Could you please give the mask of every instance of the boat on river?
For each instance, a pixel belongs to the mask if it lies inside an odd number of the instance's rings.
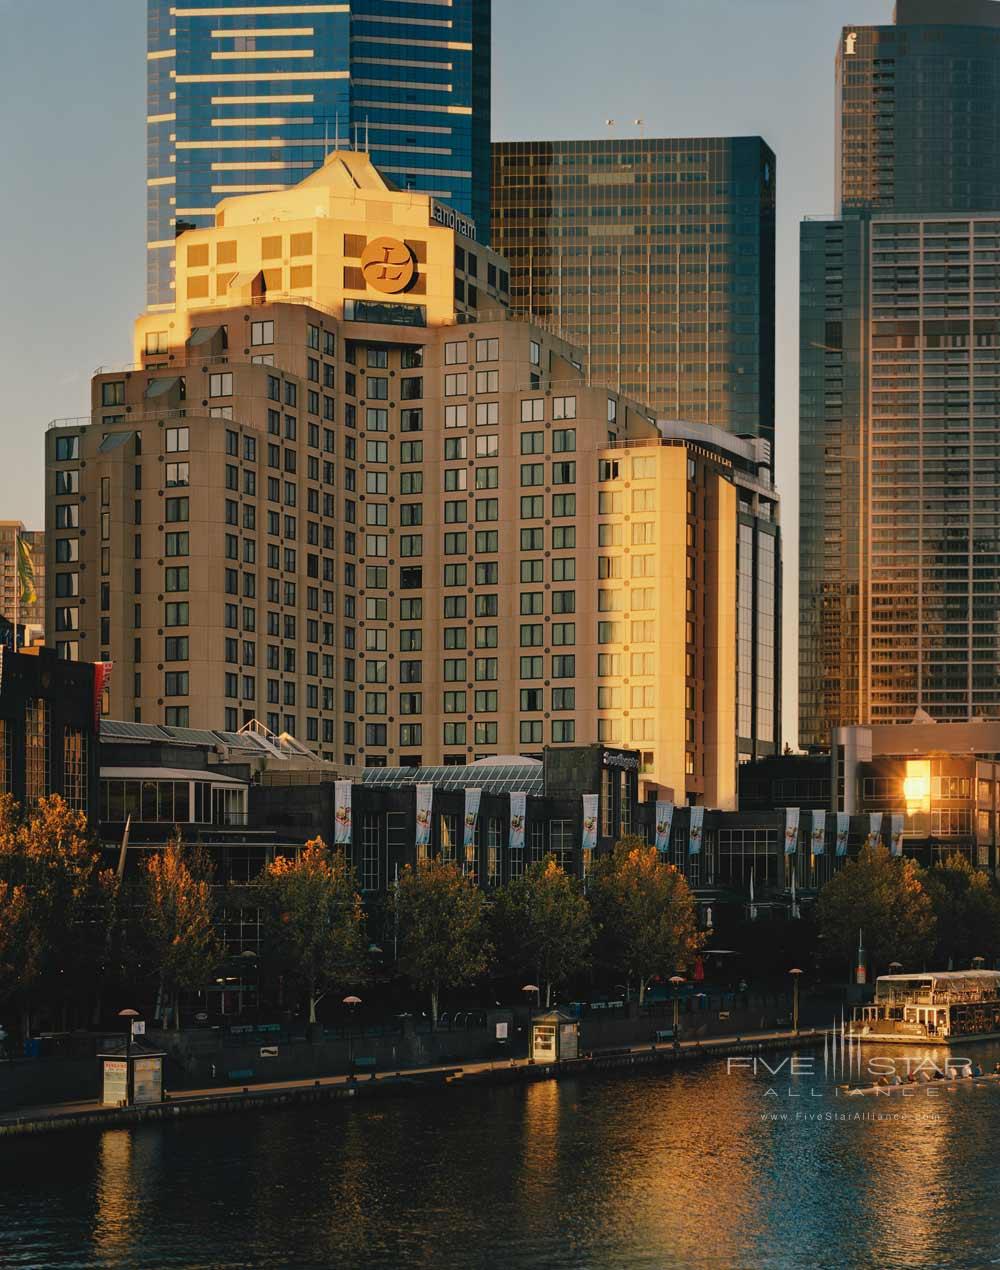
[[[963,1046],[971,1042],[1000,1038],[1000,972],[990,969],[884,975],[876,980],[874,1002],[853,1008],[851,1020],[844,1031],[850,1041],[882,1044]]]
[[[947,1090],[951,1091],[968,1085],[995,1084],[1000,1083],[1000,1073],[993,1072],[974,1075],[967,1070],[956,1068],[954,1074],[938,1078],[917,1079],[913,1081],[902,1080],[897,1084],[888,1084],[878,1083],[853,1087],[839,1086],[845,1095],[851,1097],[880,1097],[904,1094],[907,1090],[912,1095],[921,1093],[930,1088],[936,1091]]]

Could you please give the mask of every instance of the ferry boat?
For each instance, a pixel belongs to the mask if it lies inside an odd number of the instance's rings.
[[[874,1003],[855,1007],[845,1035],[851,1040],[884,1044],[954,1045],[989,1039],[1000,1039],[1000,970],[965,970],[880,976],[876,981]]]

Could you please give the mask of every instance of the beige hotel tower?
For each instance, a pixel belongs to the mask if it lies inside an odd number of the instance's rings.
[[[136,322],[134,365],[94,377],[91,418],[60,423],[47,431],[47,629],[65,657],[114,662],[108,709],[113,718],[230,731],[256,720],[341,764],[384,766],[464,763],[485,755],[538,754],[544,746],[600,741],[641,751],[645,789],[720,808],[735,806],[737,492],[724,458],[709,446],[660,431],[648,410],[588,381],[576,349],[509,313],[507,263],[475,240],[475,226],[429,196],[393,189],[362,153],[340,152],[295,187],[221,201],[214,227],[185,232],[178,241],[174,310],[150,312]]]

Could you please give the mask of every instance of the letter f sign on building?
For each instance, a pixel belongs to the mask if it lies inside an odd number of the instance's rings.
[[[857,44],[858,36],[856,32],[850,32],[845,35],[845,55],[855,55],[857,50]]]

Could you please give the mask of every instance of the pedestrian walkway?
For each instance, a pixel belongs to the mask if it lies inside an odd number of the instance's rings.
[[[241,1084],[228,1083],[168,1093],[170,1105],[186,1105],[209,1099],[241,1098],[247,1094],[267,1094],[343,1086],[351,1086],[402,1079],[442,1078],[459,1073],[471,1077],[487,1072],[534,1066],[527,1057],[518,1057],[395,1069],[359,1076],[343,1074],[315,1078]],[[739,1045],[750,1046],[760,1043],[801,1040],[814,1043],[823,1033],[815,1030],[798,1032],[774,1030],[683,1041],[676,1047],[672,1042],[614,1047],[615,1057],[679,1050],[681,1054],[702,1053],[709,1057],[715,1051]],[[111,1116],[120,1110],[94,1100],[69,1102],[21,1108],[0,1114],[0,1125],[71,1118],[105,1112]]]

